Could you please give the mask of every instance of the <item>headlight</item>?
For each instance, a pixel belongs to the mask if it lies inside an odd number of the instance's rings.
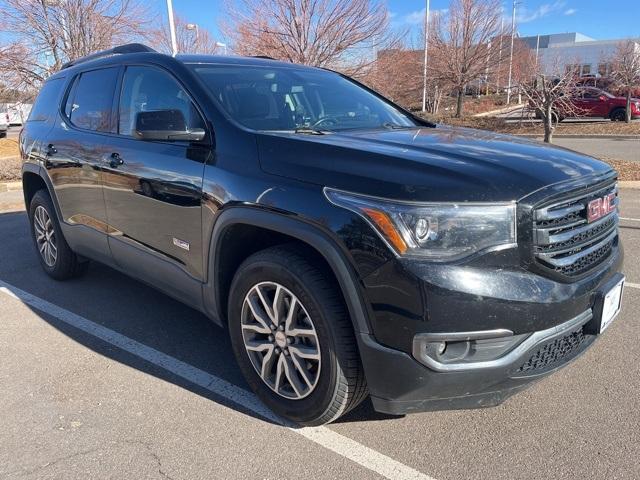
[[[420,203],[393,201],[325,188],[325,194],[329,201],[336,205],[350,210],[360,215],[371,224],[382,238],[398,256],[417,256],[436,261],[452,261],[466,257],[478,252],[512,247],[516,245],[516,203]]]

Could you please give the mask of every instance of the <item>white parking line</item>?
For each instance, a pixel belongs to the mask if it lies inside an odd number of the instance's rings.
[[[633,218],[627,217],[619,217],[620,220],[633,221],[640,222],[640,219]]]
[[[640,289],[640,284],[633,283],[629,282],[625,282],[624,285],[625,287],[629,287],[637,289]]]
[[[16,299],[86,333],[102,340],[203,388],[263,417],[282,425],[290,431],[300,435],[388,479],[397,480],[411,479],[420,480],[435,480],[435,479],[336,432],[326,427],[311,427],[295,428],[269,410],[255,395],[220,378],[152,348],[29,293],[0,280],[0,292]]]

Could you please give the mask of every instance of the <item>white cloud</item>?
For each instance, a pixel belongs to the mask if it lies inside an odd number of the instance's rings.
[[[517,23],[526,23],[540,19],[560,10],[567,4],[564,0],[557,0],[551,3],[544,3],[534,10],[530,10],[525,7],[521,6],[517,12]]]
[[[402,23],[412,25],[423,25],[426,12],[426,8],[422,8],[424,9],[414,11],[407,14],[402,18]],[[438,10],[430,10],[430,16],[443,15],[447,13],[448,9],[442,9]]]
[[[569,16],[574,14],[578,11],[576,10],[578,9],[570,8],[564,12],[564,16],[565,15]]]

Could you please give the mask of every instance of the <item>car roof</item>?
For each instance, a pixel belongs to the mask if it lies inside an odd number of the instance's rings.
[[[315,67],[287,62],[264,57],[260,57],[229,55],[180,54],[175,57],[150,50],[130,53],[113,53],[109,51],[103,52],[104,56],[80,58],[71,63],[64,66],[61,70],[50,77],[50,79],[60,78],[77,72],[105,66],[118,65],[124,62],[137,61],[167,64],[178,62],[185,64],[234,65],[241,66],[271,67],[314,70],[320,70]]]

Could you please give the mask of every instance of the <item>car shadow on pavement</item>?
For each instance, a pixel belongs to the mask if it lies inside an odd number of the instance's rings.
[[[26,213],[0,213],[0,280],[72,312],[100,325],[248,391],[248,387],[237,367],[226,330],[215,325],[202,314],[144,284],[101,264],[92,262],[88,271],[82,278],[61,282],[50,279],[41,269],[36,252],[31,242]],[[39,317],[75,341],[101,355],[186,389],[192,392],[256,418],[272,423],[273,421],[262,416],[160,367],[91,335],[53,316],[32,308]],[[339,421],[346,422],[392,419],[396,417],[376,413],[368,400]]]

